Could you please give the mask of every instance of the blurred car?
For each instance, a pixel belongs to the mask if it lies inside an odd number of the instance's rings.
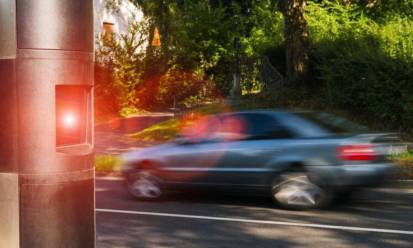
[[[128,189],[133,196],[143,199],[156,199],[161,197],[169,190],[183,190],[196,187],[217,189],[216,193],[228,189],[244,193],[250,192],[267,194],[284,208],[316,208],[326,205],[335,193],[354,189],[359,186],[369,186],[383,182],[392,171],[394,165],[386,159],[386,143],[395,137],[391,134],[368,133],[366,129],[341,118],[324,113],[304,112],[300,113],[258,110],[252,111],[226,113],[202,118],[191,128],[184,131],[183,137],[168,143],[123,154],[123,163],[122,170],[126,180]]]

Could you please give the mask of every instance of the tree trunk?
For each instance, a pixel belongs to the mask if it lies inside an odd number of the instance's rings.
[[[306,4],[306,0],[282,0],[280,5],[284,18],[285,27],[284,31],[286,50],[286,67],[287,69],[286,74],[287,82],[290,83],[302,85],[307,82],[309,63],[309,35],[307,25],[304,14],[304,9]]]

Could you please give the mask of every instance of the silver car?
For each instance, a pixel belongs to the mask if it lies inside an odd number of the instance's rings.
[[[168,190],[183,190],[191,188],[214,188],[219,192],[226,189],[241,192],[254,192],[267,194],[284,208],[313,208],[325,206],[336,192],[349,191],[359,186],[368,186],[383,182],[393,169],[393,164],[386,159],[386,141],[392,135],[367,133],[356,125],[343,119],[321,113],[300,113],[257,110],[213,115],[199,119],[191,128],[184,130],[181,138],[168,143],[123,154],[123,163],[122,170],[126,180],[129,192],[134,196],[141,199],[156,199],[162,197]]]

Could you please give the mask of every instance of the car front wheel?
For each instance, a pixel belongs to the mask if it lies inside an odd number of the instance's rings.
[[[141,171],[133,173],[129,175],[127,184],[128,190],[131,195],[139,199],[148,200],[155,200],[161,198],[163,195],[162,180],[152,171]]]
[[[318,185],[312,180],[308,173],[304,172],[286,172],[281,175],[274,180],[272,184],[272,189],[271,193],[274,200],[283,207],[289,209],[307,209],[324,207],[330,202],[331,196],[330,192],[326,189]]]

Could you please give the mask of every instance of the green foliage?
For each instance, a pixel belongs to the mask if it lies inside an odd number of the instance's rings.
[[[96,60],[99,66],[105,69],[111,73],[111,80],[106,81],[105,85],[101,85],[100,92],[111,91],[115,92],[119,106],[118,109],[136,106],[138,102],[136,95],[136,88],[142,83],[141,76],[144,70],[144,66],[145,52],[143,48],[146,43],[148,30],[147,22],[143,21],[143,22],[132,21],[129,26],[128,33],[119,35],[111,34],[103,34],[99,36],[98,43],[98,47],[96,51]]]
[[[122,108],[119,112],[120,116],[124,117],[128,117],[129,116],[139,114],[146,113],[148,112],[142,109],[137,108],[137,107],[132,106],[130,107],[126,107]]]
[[[398,161],[412,163],[413,165],[413,150],[407,150],[407,151],[400,154],[395,155],[391,158],[394,160]]]
[[[112,82],[113,82],[113,71],[109,68],[99,64],[95,62],[94,79],[94,100],[95,120],[99,121],[100,120],[105,119],[109,116],[115,115],[119,112],[118,94],[117,90]]]
[[[213,97],[214,89],[214,85],[210,82],[204,80],[199,76],[191,72],[175,69],[171,69],[164,75],[160,78],[159,83],[159,88],[157,94],[156,93],[157,103],[166,107],[176,107],[181,106],[185,103],[188,105],[196,104],[197,101],[201,101],[209,97]]]
[[[220,7],[212,8],[207,1],[187,1],[181,12],[177,13],[176,20],[176,28],[177,34],[174,42],[178,49],[171,50],[175,53],[173,60],[177,62],[185,68],[191,67],[192,63],[184,63],[189,53],[189,57],[193,58],[197,65],[206,70],[215,65],[221,56],[228,54],[231,47],[234,33],[231,29],[233,26],[232,19],[228,17],[224,8]]]
[[[150,16],[150,23],[160,28],[162,45],[159,56],[156,60],[165,69],[161,72],[161,76],[171,69],[176,69],[193,72],[203,78],[204,82],[214,81],[217,89],[223,96],[227,96],[232,85],[232,75],[235,69],[236,53],[234,42],[238,37],[241,41],[240,57],[246,60],[249,65],[241,68],[244,77],[241,83],[246,91],[250,90],[257,86],[257,65],[249,62],[252,58],[259,57],[268,46],[273,46],[272,41],[277,40],[278,44],[282,44],[282,23],[280,14],[273,15],[276,6],[271,0],[255,1],[237,1],[233,0],[221,1],[202,0],[198,1],[183,1],[173,0],[166,3],[162,1],[153,1],[137,0],[138,5],[143,6],[144,12]]]
[[[121,161],[119,157],[118,156],[110,155],[100,155],[95,157],[95,168],[96,172],[101,173],[106,173],[119,172],[121,164]]]
[[[404,178],[413,179],[413,150],[407,150],[406,152],[399,154],[394,155],[390,158],[398,164],[400,171],[401,177]]]
[[[360,113],[370,120],[380,120],[380,127],[396,129],[403,131],[411,131],[413,118],[413,20],[402,16],[395,16],[379,23],[364,14],[363,10],[354,5],[343,5],[328,1],[323,1],[323,4],[309,3],[307,15],[310,31],[312,48],[313,68],[321,84],[320,93],[326,104]]]
[[[243,92],[254,93],[265,88],[260,77],[259,59],[264,55],[268,56],[271,62],[281,73],[285,74],[285,59],[284,20],[278,6],[279,1],[269,0],[201,0],[197,1],[181,0],[135,0],[142,8],[148,19],[145,23],[131,27],[130,34],[111,40],[103,40],[97,54],[97,59],[113,76],[112,84],[109,76],[101,76],[102,80],[96,84],[97,100],[104,102],[114,94],[119,97],[111,105],[119,105],[118,109],[132,109],[138,107],[152,108],[156,107],[169,108],[175,105],[193,106],[209,97],[227,96],[232,85],[232,75],[235,70],[237,51],[233,43],[236,38],[240,38],[241,84]],[[413,0],[308,0],[305,17],[308,23],[311,52],[310,62],[314,82],[305,89],[288,88],[284,90],[298,99],[284,99],[288,102],[294,102],[301,97],[301,101],[316,102],[318,106],[325,106],[358,114],[383,127],[413,132],[412,128],[413,118]],[[273,105],[271,89],[256,97],[246,96],[253,106],[265,107]],[[148,47],[142,50],[136,48],[150,40],[155,25],[160,29],[162,48]],[[115,8],[118,0],[113,0]]]
[[[283,18],[282,13],[278,11],[276,7],[271,0],[264,0],[259,3],[254,5],[252,9],[251,22],[254,24],[249,35],[243,38],[242,41],[245,47],[245,51],[247,55],[253,56],[259,54],[265,53],[266,50],[272,47],[282,46],[284,41],[283,28],[284,30]]]
[[[185,70],[192,70],[200,75],[206,80],[214,80],[220,90],[226,90],[225,86],[229,83],[228,79],[233,70],[232,67],[235,54],[233,42],[235,37],[238,33],[238,30],[234,29],[234,23],[236,20],[229,15],[227,9],[223,6],[212,7],[208,0],[202,1],[185,1],[181,8],[174,13],[174,29],[173,44],[169,51],[170,57],[169,63],[171,66],[176,65]]]

